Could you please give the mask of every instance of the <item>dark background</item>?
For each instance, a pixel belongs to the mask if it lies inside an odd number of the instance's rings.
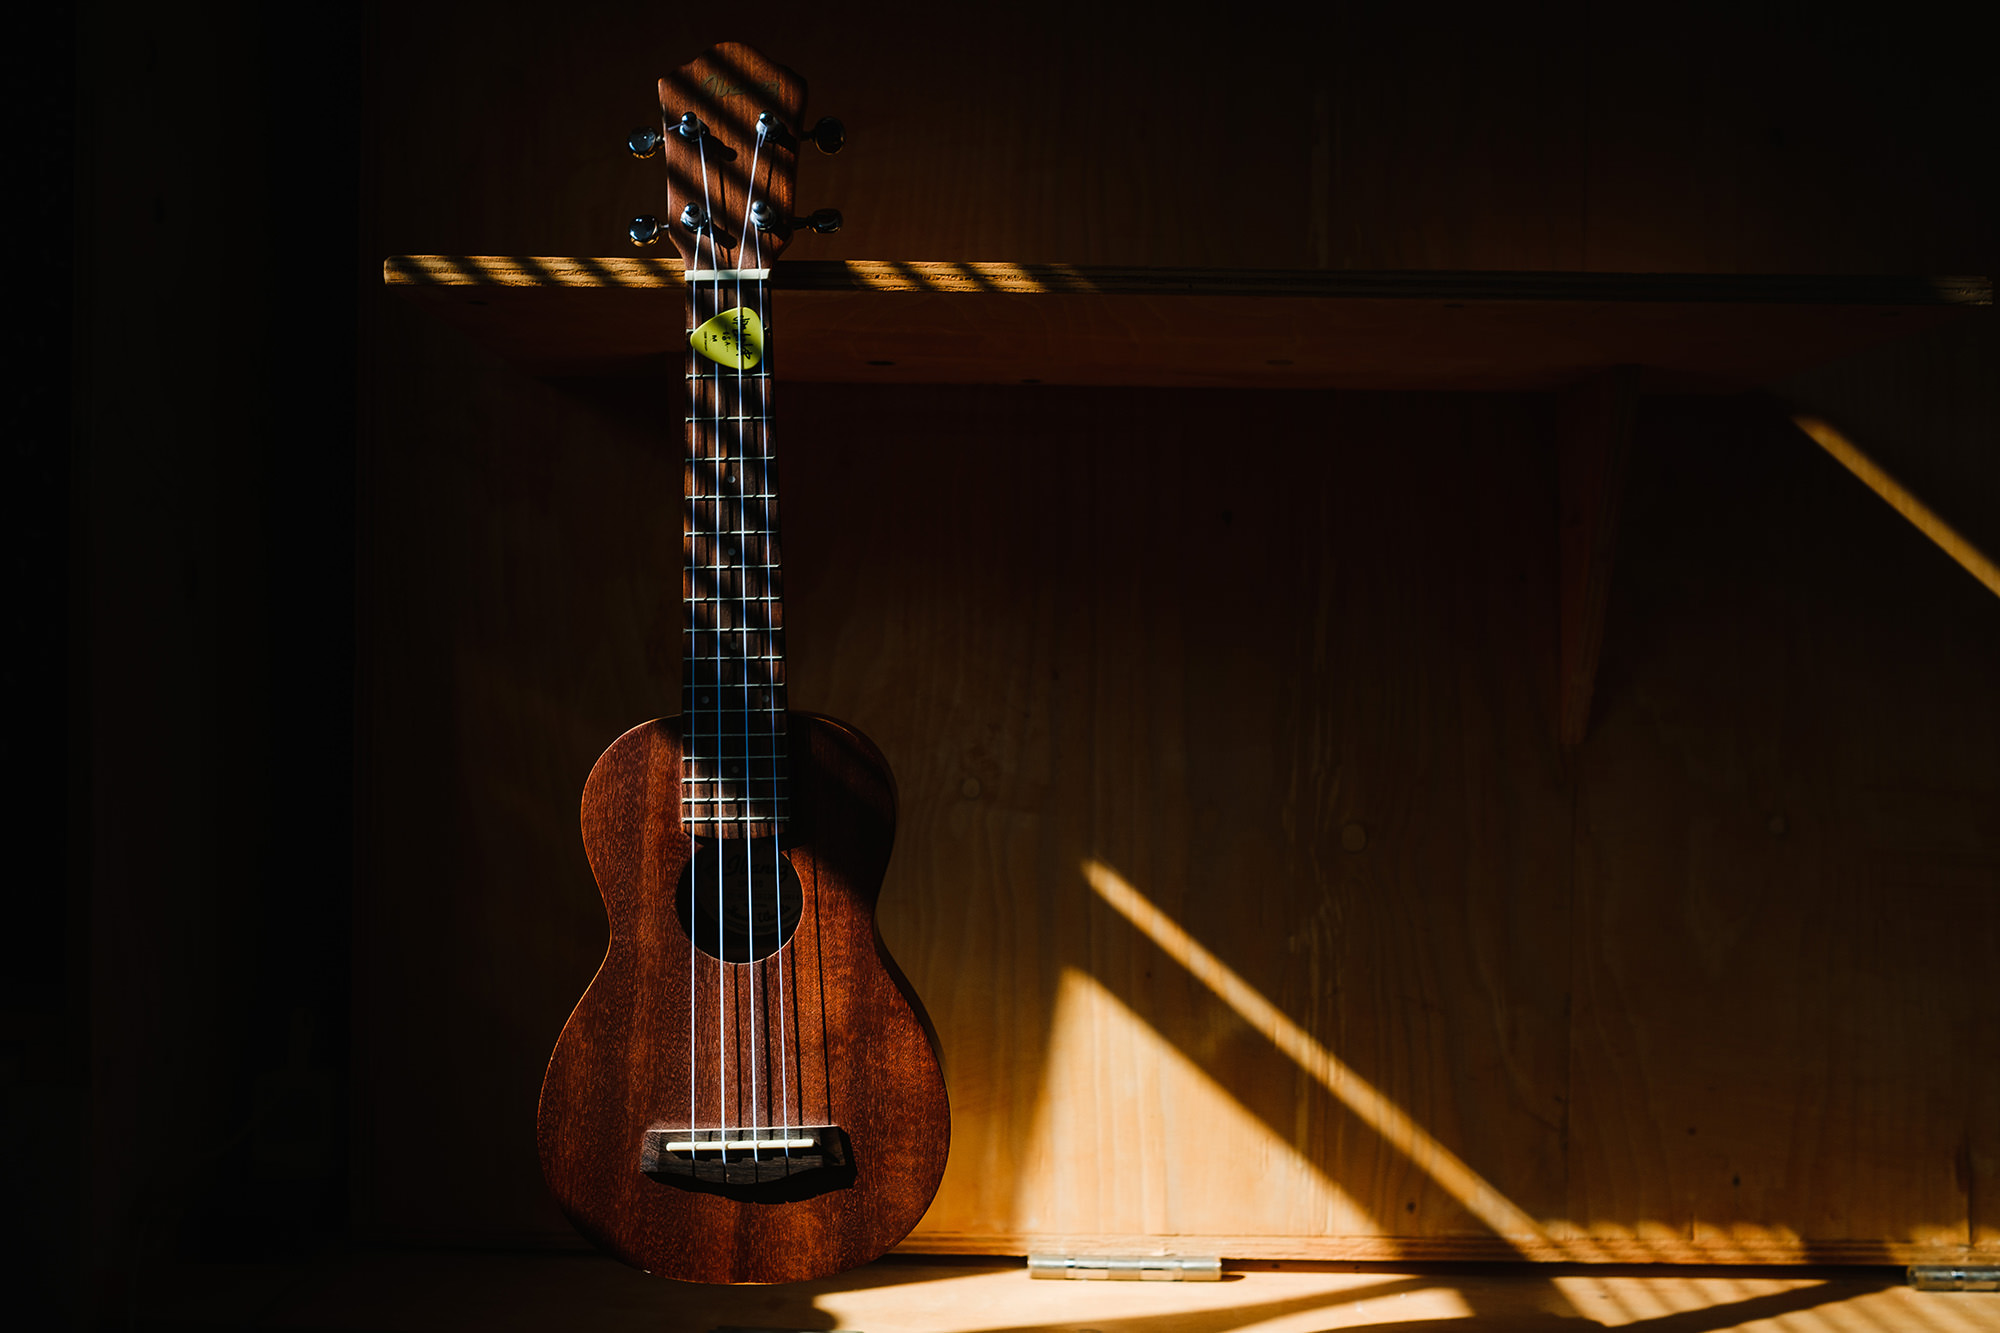
[[[4,659],[13,883],[5,948],[4,1063],[10,1254],[26,1291],[87,1321],[115,1321],[133,1274],[178,1259],[298,1258],[355,1240],[348,1215],[350,934],[354,863],[356,435],[381,256],[390,252],[607,253],[615,218],[551,218],[447,188],[537,111],[535,70],[515,62],[475,78],[449,54],[454,24],[560,28],[558,45],[629,44],[649,70],[685,59],[697,45],[633,7],[465,7],[410,34],[398,9],[209,3],[171,8],[107,2],[27,11],[8,51],[14,134],[16,300],[8,322],[15,412],[6,500],[12,646]],[[1609,47],[1651,51],[1651,73],[1684,69],[1688,106],[1713,98],[1705,152],[1749,151],[1792,172],[1791,183],[1741,207],[1769,214],[1729,247],[1685,214],[1588,264],[1602,268],[1985,272],[1996,267],[1990,40],[1908,6],[1843,17],[1800,5],[1712,17],[1658,10]],[[1564,241],[1521,243],[1523,213],[1476,207],[1449,182],[1388,174],[1380,210],[1399,225],[1336,227],[1324,254],[1281,254],[1283,262],[1357,267],[1499,267],[1540,245],[1544,267],[1585,267]],[[1006,191],[942,222],[919,258],[1031,258],[1094,262],[1221,262],[1172,210],[1135,250],[1066,229],[1059,206],[1025,230],[1024,254],[980,227]],[[1494,64],[1445,72],[1503,113],[1532,105],[1546,82],[1516,57],[1599,59],[1607,43],[1580,8],[1495,49]],[[828,42],[883,21],[910,53],[1054,38],[1029,17],[996,34],[994,17],[816,11],[800,19]],[[1063,38],[1082,65],[1135,44],[1186,48],[1156,17]],[[1408,69],[1425,69],[1426,22],[1350,16],[1343,38],[1385,41]],[[1170,138],[1177,105],[1127,108],[1138,139]],[[376,191],[431,170],[444,181],[425,201]],[[1254,68],[1268,34],[1221,64]],[[889,256],[878,236],[845,253]],[[628,127],[614,118],[597,128],[609,145]]]

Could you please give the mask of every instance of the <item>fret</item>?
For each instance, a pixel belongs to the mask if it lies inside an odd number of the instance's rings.
[[[776,463],[771,454],[771,326],[767,291],[758,279],[706,284],[690,273],[687,293],[690,334],[715,315],[738,305],[756,311],[766,331],[764,359],[747,372],[719,365],[689,349],[683,468],[684,649],[683,658],[683,825],[718,837],[771,836],[785,824],[790,754],[777,519]]]

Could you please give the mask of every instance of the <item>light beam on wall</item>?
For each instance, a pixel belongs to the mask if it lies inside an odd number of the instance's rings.
[[[1402,1153],[1497,1235],[1527,1252],[1557,1249],[1545,1229],[1425,1130],[1395,1103],[1350,1068],[1135,889],[1112,868],[1092,858],[1082,862],[1084,876],[1098,896],[1131,923],[1387,1142]]]

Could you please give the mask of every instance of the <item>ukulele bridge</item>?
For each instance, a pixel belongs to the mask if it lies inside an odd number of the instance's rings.
[[[836,1125],[781,1128],[765,1127],[731,1129],[656,1129],[646,1132],[641,1155],[640,1171],[656,1180],[691,1188],[766,1185],[796,1181],[803,1177],[851,1174],[847,1137]]]

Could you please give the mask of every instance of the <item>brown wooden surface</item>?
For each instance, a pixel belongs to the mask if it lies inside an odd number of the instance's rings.
[[[988,379],[1212,374],[1236,386],[1417,383],[1555,388],[1619,360],[1794,370],[1847,350],[1882,310],[1649,307],[1621,334],[1490,303],[1260,293],[960,294],[983,264],[1285,272],[1987,273],[1999,263],[1981,196],[1989,117],[1957,115],[1973,53],[1922,40],[1922,77],[1873,79],[1877,36],[1858,28],[1517,13],[1322,12],[1275,43],[1074,11],[1032,43],[988,41],[981,13],[852,18],[783,4],[716,34],[691,10],[579,15],[572,40],[526,12],[449,5],[405,16],[372,54],[367,286],[384,254],[602,255],[633,213],[659,211],[656,170],[623,154],[661,68],[728,35],[813,74],[815,107],[848,120],[848,151],[801,161],[800,205],[843,208],[847,229],[805,241],[785,265],[928,255],[948,290],[783,293],[788,374],[823,355],[827,383],[787,386],[788,554],[820,582],[794,586],[795,699],[857,718],[896,763],[906,805],[882,926],[940,1021],[961,1135],[924,1243],[1230,1236],[1316,1253],[1492,1253],[1543,1242],[1499,1237],[1090,896],[1083,855],[1109,863],[1575,1257],[1871,1257],[1993,1244],[1996,1099],[1974,958],[1991,935],[1990,755],[1991,608],[1950,591],[1963,579],[1813,449],[1692,420],[1641,437],[1606,625],[1593,732],[1569,771],[1554,751],[1557,477],[1548,399],[869,386],[863,375]],[[672,697],[675,388],[655,380],[543,383],[379,289],[370,308],[373,405],[364,457],[355,1041],[357,1226],[422,1239],[560,1237],[520,1124],[554,1023],[595,965],[602,929],[567,818],[577,783],[606,736]],[[572,368],[663,350],[659,292],[423,291],[533,349],[580,349]],[[1871,450],[1960,429],[1925,497],[1968,496],[1992,432],[1926,349],[1871,418]],[[1277,305],[1315,362],[1236,340],[1242,362],[1218,366],[1215,328]],[[1770,771],[1819,802],[1771,834]],[[1255,245],[1195,193],[1263,207]],[[1238,610],[1262,635],[1253,654],[1208,629]],[[1121,1181],[1104,1166],[1103,1143],[1148,1145]],[[488,1150],[460,1161],[453,1136],[485,1124]],[[1905,340],[1931,350],[1976,310]],[[1216,480],[1216,441],[1253,485]],[[1809,849],[1817,879],[1770,858]]]
[[[1031,1280],[1021,1261],[892,1257],[840,1277],[777,1287],[695,1287],[655,1282],[608,1260],[582,1256],[444,1253],[371,1253],[317,1266],[172,1268],[153,1273],[135,1308],[141,1328],[205,1325],[254,1317],[263,1328],[426,1329],[448,1333],[557,1327],[588,1333],[710,1333],[713,1329],[864,1329],[872,1333],[1068,1333],[1091,1327],[1110,1333],[1220,1333],[1254,1327],[1262,1333],[1322,1333],[1333,1328],[1418,1333],[1572,1333],[1619,1327],[1635,1333],[1850,1333],[1856,1329],[1917,1333],[1987,1333],[2000,1327],[2000,1301],[1985,1294],[1912,1291],[1896,1270],[1694,1268],[1678,1270],[1481,1267],[1416,1271],[1384,1265],[1228,1265],[1222,1282],[1202,1283]]]
[[[1458,4],[1424,12],[1281,4],[1259,25],[1154,24],[1049,0],[1026,0],[1012,12],[1025,41],[995,40],[990,14],[895,2],[855,15],[792,0],[729,16],[578,1],[553,34],[533,6],[449,1],[380,21],[366,85],[380,141],[369,172],[381,189],[384,253],[604,254],[634,213],[660,211],[657,167],[628,158],[623,135],[652,116],[657,76],[720,38],[748,43],[812,78],[814,108],[847,122],[847,151],[802,159],[801,207],[840,206],[849,224],[838,236],[807,240],[800,258],[894,256],[1122,265],[1736,272],[1993,272],[1992,219],[1980,210],[1989,137],[1978,43],[1949,43],[1918,16],[1887,12],[1850,26],[1770,12],[1661,21],[1636,13],[1592,16],[1559,6],[1529,14]],[[510,95],[465,102],[500,79]]]
[[[786,344],[779,374],[793,379],[878,382],[1106,384],[1263,387],[1547,389],[1622,363],[1644,364],[1651,390],[1752,388],[1991,304],[1991,282],[1977,278],[1683,274],[1354,272],[1126,269],[990,263],[791,260],[775,274],[775,315]],[[399,255],[384,262],[385,281],[517,364],[550,374],[631,372],[678,353],[676,267],[649,259]]]
[[[882,953],[872,911],[894,833],[895,793],[887,768],[867,740],[827,720],[795,714],[792,786],[798,802],[790,854],[805,890],[801,926],[783,951],[791,997],[791,1101],[778,1108],[779,1062],[773,1038],[732,1044],[728,1058],[740,1060],[747,1045],[761,1077],[762,1123],[837,1124],[848,1136],[857,1170],[853,1185],[792,1202],[752,1202],[678,1189],[640,1174],[641,1147],[649,1128],[749,1124],[752,1112],[740,1073],[723,1092],[711,1079],[718,1059],[717,961],[694,950],[676,918],[675,892],[692,846],[680,822],[681,752],[675,719],[645,724],[614,743],[594,768],[583,798],[584,841],[610,920],[610,942],[601,967],[564,1028],[545,1077],[538,1120],[542,1166],[556,1200],[580,1231],[614,1256],[657,1275],[702,1282],[780,1282],[824,1276],[873,1259],[903,1238],[927,1208],[943,1172],[951,1123],[928,1024],[899,972]],[[728,967],[731,1015],[755,1007],[773,1022],[776,1005],[755,995],[745,967]],[[756,965],[768,988],[777,963]],[[690,1101],[690,1070],[703,1072]]]
[[[1990,599],[1800,436],[1739,429],[1730,402],[1648,419],[1609,605],[1595,728],[1567,785],[1551,713],[1558,636],[1555,405],[1543,396],[1180,393],[797,385],[783,395],[793,699],[841,708],[884,744],[903,786],[902,841],[888,876],[882,928],[940,1029],[957,1123],[951,1170],[912,1246],[973,1250],[1084,1242],[1333,1257],[1535,1254],[1600,1259],[1872,1259],[1962,1254],[1970,1217],[1952,1146],[1985,1135],[1977,945],[1990,931],[1992,723],[1979,677],[1998,661]],[[501,1013],[487,1067],[527,1066],[601,938],[563,821],[500,819],[498,811],[562,805],[598,714],[639,707],[674,661],[670,384],[544,384],[514,376],[405,306],[405,332],[505,410],[464,422],[444,379],[427,389],[422,448],[378,459],[413,507],[390,548],[452,551],[481,536],[519,578],[458,603],[455,564],[419,561],[395,599],[454,609],[387,698],[446,690],[472,708],[460,747],[484,794],[457,815],[453,855],[485,867],[475,919],[544,921],[534,985],[494,994],[468,970],[451,989]],[[1394,1141],[1363,1125],[1089,890],[1083,859],[1109,864],[1522,1211],[1540,1233],[1495,1234]],[[407,1123],[385,1145],[363,1207],[382,1224],[411,1217],[429,1234],[549,1230],[531,1165],[494,1133],[508,1173],[419,1197],[389,1168],[427,1140]],[[1897,786],[1887,819],[1917,861],[1873,856],[1862,817]],[[431,770],[400,758],[377,779],[389,812]],[[1767,767],[1804,790],[1774,836]],[[471,695],[437,673],[453,660],[490,685]],[[384,1056],[414,1059],[421,1047],[378,1032]],[[1780,858],[1806,851],[1825,872],[1799,877]]]
[[[1637,409],[1638,366],[1623,366],[1598,374],[1558,395],[1556,428],[1559,483],[1560,621],[1558,732],[1564,746],[1578,746],[1586,737],[1610,590],[1619,508]]]
[[[793,240],[787,226],[760,233],[748,221],[748,209],[758,200],[769,204],[781,220],[792,216],[797,151],[807,93],[804,79],[744,42],[723,42],[658,80],[659,110],[667,138],[653,159],[667,180],[663,221],[684,265],[694,268],[769,267]],[[683,207],[689,204],[709,214],[714,226],[699,238],[680,223]],[[701,144],[693,143],[674,130],[685,113],[696,114],[709,133]],[[770,114],[782,129],[758,139],[759,116]]]

